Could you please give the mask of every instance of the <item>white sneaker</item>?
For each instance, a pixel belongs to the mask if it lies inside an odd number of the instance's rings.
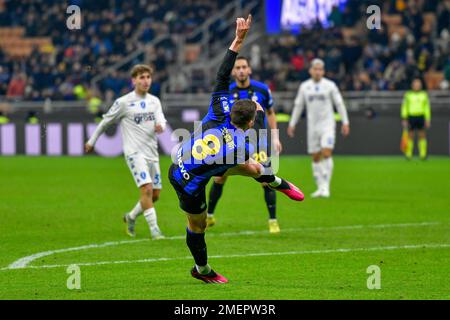
[[[131,237],[135,237],[135,220],[131,219],[131,218],[127,212],[123,217],[124,224],[125,222],[126,224],[126,233]]]
[[[322,196],[322,192],[323,190],[319,188],[318,190],[317,190],[313,193],[311,195],[312,198],[317,198]]]
[[[166,238],[165,237],[162,233],[158,226],[155,227],[150,229],[152,239],[154,240],[158,240]]]
[[[330,193],[329,189],[323,189],[321,195],[321,197],[325,198],[329,198],[330,197]]]

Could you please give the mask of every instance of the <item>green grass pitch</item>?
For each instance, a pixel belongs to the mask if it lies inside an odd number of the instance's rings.
[[[133,207],[139,197],[123,157],[109,159],[91,156],[82,158],[22,157],[0,157],[0,299],[249,299],[253,300],[278,299],[450,299],[450,161],[448,157],[431,157],[426,163],[418,160],[408,162],[399,157],[358,157],[336,156],[331,199],[312,199],[308,196],[315,188],[312,178],[310,158],[306,157],[282,156],[279,174],[300,186],[308,194],[304,202],[296,203],[277,193],[277,210],[282,234],[272,235],[268,233],[267,216],[261,187],[250,178],[230,177],[216,212],[217,224],[206,233],[211,266],[231,280],[227,285],[208,285],[192,278],[189,273],[193,261],[185,244],[185,218],[179,209],[176,196],[167,179],[170,158],[162,156],[163,189],[160,200],[156,205],[160,227],[168,239],[152,242],[143,216],[137,220],[137,238],[131,239],[125,235],[122,214]],[[78,264],[81,272],[81,290],[67,289],[67,265]],[[367,268],[373,264],[380,268],[381,289],[369,290]]]

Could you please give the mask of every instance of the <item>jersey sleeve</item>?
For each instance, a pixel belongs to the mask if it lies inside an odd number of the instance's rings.
[[[216,83],[213,95],[220,92],[224,92],[224,91],[228,93],[230,84],[230,78],[231,72],[235,62],[237,55],[237,53],[233,51],[228,49],[226,54],[221,64],[217,73],[216,79]]]
[[[342,122],[344,125],[348,125],[349,121],[347,111],[342,97],[336,84],[332,82],[331,89],[331,94],[332,100],[340,116],[341,116]]]
[[[300,85],[298,90],[297,95],[294,101],[294,105],[292,115],[289,124],[290,127],[295,127],[298,122],[301,115],[303,111],[305,104],[305,99],[304,90],[302,85]]]
[[[266,106],[265,106],[266,108],[264,109],[272,109],[273,107],[273,97],[271,91],[269,87],[265,88],[267,89],[266,94],[267,92],[266,102]]]
[[[103,118],[92,135],[88,141],[88,144],[94,146],[96,142],[100,136],[110,125],[119,121],[123,117],[125,113],[125,109],[123,103],[118,100],[116,100],[110,108],[107,113],[103,115]]]
[[[230,77],[232,69],[234,65],[237,53],[228,49],[228,50],[221,64],[217,73],[216,82],[212,96],[209,108],[208,113],[204,119],[204,121],[213,121],[224,122],[229,116],[230,111],[229,98]]]

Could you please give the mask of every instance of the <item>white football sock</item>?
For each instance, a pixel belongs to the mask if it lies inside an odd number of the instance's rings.
[[[138,202],[134,208],[129,212],[129,217],[134,220],[141,214],[143,210],[141,204],[139,200]]]
[[[324,158],[322,161],[324,172],[323,177],[326,189],[329,190],[330,188],[330,184],[333,171],[334,164],[332,156],[328,158]]]
[[[153,207],[144,211],[144,216],[151,230],[157,227],[158,227],[157,222],[156,209]]]
[[[203,274],[208,274],[211,270],[211,268],[208,263],[206,266],[198,266],[196,263],[196,268],[199,273],[205,275]]]
[[[312,165],[313,176],[314,178],[318,189],[321,189],[324,183],[323,175],[324,167],[322,163],[322,161],[318,162],[314,162],[313,160]]]
[[[268,184],[272,187],[277,187],[282,183],[282,179],[276,176],[275,175],[275,180],[272,182]]]

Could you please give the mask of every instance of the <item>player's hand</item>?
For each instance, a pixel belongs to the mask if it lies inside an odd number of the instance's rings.
[[[279,139],[275,139],[277,140],[274,140],[274,144],[276,153],[279,154],[282,152],[282,145]]]
[[[402,125],[403,129],[407,129],[408,127],[408,121],[406,120],[402,120]]]
[[[91,153],[94,149],[95,148],[91,145],[87,143],[86,143],[84,147],[85,151],[85,153]]]
[[[247,18],[248,19],[241,18],[237,18],[236,21],[236,38],[238,38],[240,40],[244,40],[245,37],[251,26],[252,20],[252,16],[250,13]]]
[[[164,131],[163,128],[160,124],[156,124],[155,127],[155,132],[158,133],[162,133]]]
[[[428,129],[431,127],[431,123],[428,119],[428,121],[425,121],[425,128]]]
[[[287,132],[288,136],[291,138],[293,138],[295,135],[295,127],[289,126],[288,125]]]
[[[342,125],[341,131],[343,136],[346,137],[350,134],[350,128],[348,124],[344,125]]]

